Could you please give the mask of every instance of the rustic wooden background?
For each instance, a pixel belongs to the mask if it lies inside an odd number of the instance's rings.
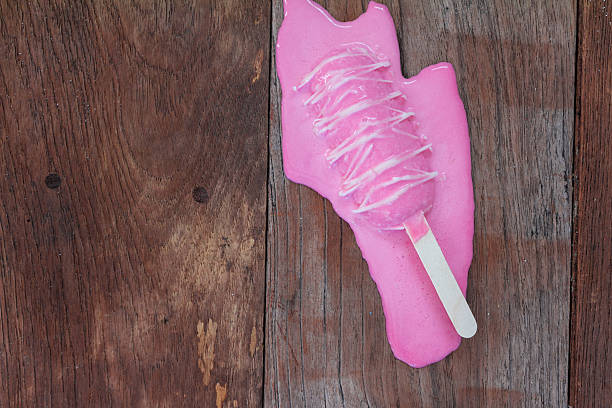
[[[612,5],[603,0],[542,2],[447,0],[440,1],[384,0],[397,24],[404,73],[411,76],[427,65],[443,60],[454,63],[470,126],[476,211],[474,259],[467,296],[479,323],[479,333],[444,361],[417,371],[394,359],[387,342],[380,299],[349,227],[336,216],[328,202],[307,188],[288,182],[282,171],[279,86],[274,67],[274,44],[283,13],[280,0],[111,1],[0,0],[0,407],[156,406],[247,407],[603,407],[611,401],[612,319]],[[367,8],[367,0],[331,0],[322,2],[338,20],[354,19]]]

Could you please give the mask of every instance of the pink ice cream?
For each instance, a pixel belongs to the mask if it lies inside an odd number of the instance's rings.
[[[396,357],[415,367],[421,367],[440,360],[458,347],[460,341],[403,227],[413,215],[424,212],[464,295],[472,256],[473,216],[474,209],[470,166],[469,138],[464,108],[458,94],[453,67],[444,62],[425,69],[418,75],[409,79],[402,78],[399,49],[391,16],[385,6],[371,2],[366,13],[354,21],[345,23],[337,22],[321,7],[307,0],[285,0],[285,17],[279,32],[276,57],[277,69],[283,92],[282,111],[284,168],[288,178],[311,187],[330,200],[338,214],[351,226],[380,293],[386,318],[388,340]]]

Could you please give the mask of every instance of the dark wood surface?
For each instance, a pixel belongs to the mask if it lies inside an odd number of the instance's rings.
[[[262,398],[267,130],[270,4],[260,0],[247,5],[240,1],[207,2],[37,2],[1,1],[0,6],[0,167],[2,178],[0,193],[0,407],[154,406],[212,406],[216,403],[258,406]]]
[[[387,342],[380,299],[349,227],[336,216],[329,203],[311,190],[287,181],[282,171],[279,87],[272,52],[282,16],[281,1],[31,1],[0,1],[0,407],[46,406],[365,407],[564,407],[601,407],[612,394],[606,371],[612,361],[610,312],[612,237],[610,144],[612,104],[610,56],[612,28],[606,2],[537,2],[528,6],[505,2],[385,0],[397,25],[405,75],[412,75],[428,64],[444,60],[454,63],[470,126],[476,210],[474,257],[467,296],[479,322],[480,332],[444,361],[416,371],[394,359]],[[366,9],[367,0],[329,0],[323,3],[339,20],[353,19]]]
[[[570,380],[570,404],[574,407],[599,407],[608,406],[612,400],[612,382],[609,377],[612,364],[612,133],[612,6],[604,2],[580,1],[578,12],[579,29],[577,59],[577,83],[574,170],[574,201],[572,313]]]

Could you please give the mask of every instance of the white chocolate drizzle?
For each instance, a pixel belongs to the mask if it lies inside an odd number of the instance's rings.
[[[314,131],[317,135],[331,138],[341,128],[348,133],[351,125],[356,127],[349,136],[327,150],[325,156],[331,166],[344,159],[341,189],[338,193],[342,198],[360,190],[358,206],[353,212],[359,214],[379,209],[396,201],[415,187],[433,180],[438,176],[438,172],[406,167],[405,163],[410,159],[432,148],[432,144],[426,144],[419,147],[386,157],[374,156],[380,161],[370,168],[362,169],[364,163],[376,150],[376,139],[410,138],[418,142],[426,139],[407,131],[405,126],[399,127],[403,122],[415,116],[414,112],[397,109],[397,103],[389,103],[397,98],[405,98],[404,94],[392,87],[393,81],[384,77],[385,70],[391,66],[390,61],[378,58],[371,48],[361,43],[348,44],[345,50],[326,58],[304,77],[295,90],[299,90],[310,84],[311,93],[304,101],[304,105],[313,107],[317,115],[313,122]],[[365,90],[363,82],[376,82],[388,87],[390,91],[382,97],[372,99]],[[384,178],[384,173],[391,169],[401,169],[399,175]],[[361,121],[355,126],[354,120],[356,114],[362,114]],[[341,61],[343,65],[339,68],[337,63]],[[375,114],[369,114],[375,108]]]
[[[367,170],[358,176],[357,177],[345,179],[342,189],[339,194],[341,196],[345,196],[351,193],[364,184],[374,180],[376,176],[384,172],[401,164],[407,160],[427,150],[431,149],[431,143],[418,149],[389,157],[372,168]]]

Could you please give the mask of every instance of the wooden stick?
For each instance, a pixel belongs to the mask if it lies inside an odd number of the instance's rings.
[[[404,223],[404,227],[414,246],[455,329],[460,336],[466,338],[472,337],[477,332],[477,323],[465,299],[435,238],[423,213],[411,218],[408,222]]]

